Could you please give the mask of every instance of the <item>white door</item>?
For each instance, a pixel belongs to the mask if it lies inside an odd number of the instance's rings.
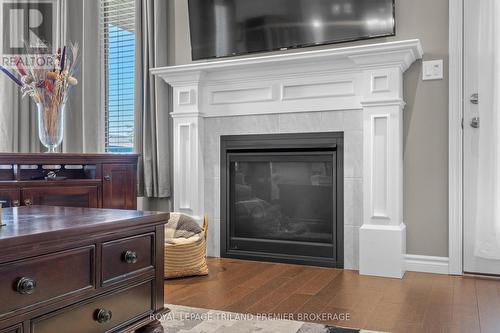
[[[500,22],[496,22],[500,14],[500,0],[464,0],[464,116],[463,120],[464,136],[464,213],[464,271],[470,273],[500,275],[500,114]]]

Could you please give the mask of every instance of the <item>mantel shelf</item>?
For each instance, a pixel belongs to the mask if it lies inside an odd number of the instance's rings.
[[[307,70],[309,65],[319,66],[324,63],[337,70],[349,70],[378,67],[397,66],[404,72],[416,60],[421,58],[424,53],[419,39],[407,40],[383,43],[299,52],[262,56],[199,62],[184,65],[160,67],[151,69],[151,74],[160,76],[168,83],[174,86],[184,84],[190,81],[198,81],[204,73],[214,74],[219,72],[236,71],[244,71],[249,75],[256,75],[264,70],[268,71],[271,67],[275,69],[292,68],[296,72]]]

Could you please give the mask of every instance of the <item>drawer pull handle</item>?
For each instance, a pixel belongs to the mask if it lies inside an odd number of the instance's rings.
[[[112,318],[112,312],[109,310],[103,309],[99,309],[97,310],[96,319],[98,323],[104,323],[109,322]]]
[[[111,181],[112,177],[109,175],[105,175],[104,178],[105,181]]]
[[[32,200],[30,199],[25,199],[24,202],[25,206],[32,206]]]
[[[22,277],[18,282],[16,288],[17,292],[24,295],[28,295],[33,294],[36,288],[36,282],[34,279],[27,277]]]
[[[138,258],[138,257],[136,252],[131,250],[127,250],[124,255],[124,261],[129,264],[133,264],[137,262]]]
[[[13,200],[12,202],[12,206],[15,207],[19,207],[20,205],[20,201],[18,200]]]

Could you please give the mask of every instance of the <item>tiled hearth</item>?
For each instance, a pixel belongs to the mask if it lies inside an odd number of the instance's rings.
[[[344,131],[344,180],[345,268],[359,269],[361,274],[400,277],[405,273],[404,256],[406,252],[406,232],[402,212],[403,193],[402,172],[402,113],[404,108],[402,80],[403,72],[424,53],[419,40],[404,41],[324,50],[208,62],[153,69],[152,72],[174,87],[174,209],[200,218],[206,211],[211,219],[209,234],[209,255],[218,256],[220,245],[220,135],[323,132]]]

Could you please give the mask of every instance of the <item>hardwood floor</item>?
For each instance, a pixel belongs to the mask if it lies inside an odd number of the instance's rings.
[[[496,333],[500,332],[500,280],[486,278],[450,276],[408,272],[402,280],[376,277],[361,276],[355,271],[304,266],[224,259],[209,258],[210,276],[170,280],[165,283],[165,303],[245,313],[256,313],[293,314],[296,320],[324,322],[342,326],[390,332],[475,332]],[[314,319],[326,319],[330,316],[330,320],[305,320],[305,314]],[[349,313],[349,320],[339,317]],[[327,318],[317,318],[319,314]]]

